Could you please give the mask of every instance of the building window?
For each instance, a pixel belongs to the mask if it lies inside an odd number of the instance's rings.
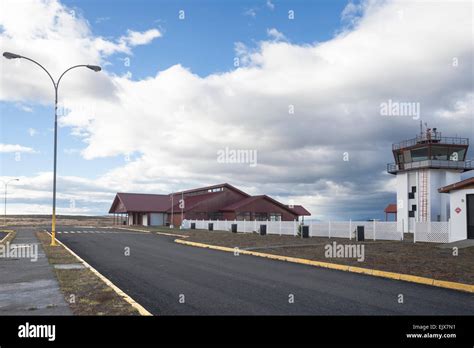
[[[429,159],[428,154],[429,154],[428,147],[421,147],[423,148],[412,149],[411,152],[411,157],[413,162],[427,160]]]
[[[411,192],[414,193],[416,193],[416,186],[412,186],[411,188]]]
[[[415,211],[417,210],[417,206],[416,205],[412,205],[412,209],[410,210]]]
[[[408,194],[408,198],[410,199],[414,199],[415,198],[415,194],[413,192],[409,192]]]
[[[407,212],[410,213],[408,215],[409,217],[413,217],[414,219],[415,215],[415,213],[416,212],[412,211]]]
[[[269,220],[272,221],[281,221],[281,213],[270,213],[269,216]]]
[[[236,216],[236,220],[240,221],[247,220],[247,221],[251,220],[251,216],[250,212],[239,212]]]
[[[266,221],[268,218],[268,214],[266,213],[255,213],[254,216],[256,221]]]
[[[223,213],[219,212],[213,212],[215,213],[210,213],[210,220],[223,220]]]

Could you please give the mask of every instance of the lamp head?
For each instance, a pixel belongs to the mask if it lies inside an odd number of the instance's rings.
[[[86,67],[96,72],[97,72],[101,71],[101,67],[100,66],[92,65],[86,65]]]
[[[4,52],[3,55],[6,59],[14,59],[21,58],[23,57],[19,55],[14,53],[8,52]]]

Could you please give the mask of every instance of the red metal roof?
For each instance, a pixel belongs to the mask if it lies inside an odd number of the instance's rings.
[[[386,208],[384,210],[385,213],[397,213],[397,204],[388,204]]]
[[[206,191],[219,188],[221,187],[225,187],[229,189],[233,190],[245,196],[250,196],[250,195],[246,193],[227,183],[224,183],[220,184],[209,186],[183,191],[173,193],[176,195],[181,195],[181,193],[186,194],[202,191]]]
[[[266,195],[258,195],[256,196],[251,196],[246,198],[220,209],[222,211],[234,211],[255,201],[262,199],[264,199],[269,201],[296,215],[301,216],[305,215],[307,216],[312,215],[305,208],[300,205],[291,208],[288,206],[281,203]]]
[[[293,205],[293,208],[289,208],[292,210],[299,216],[311,216],[311,213],[307,210],[301,205]]]
[[[188,211],[194,207],[198,204],[208,199],[224,194],[223,190],[217,192],[210,192],[197,195],[184,196],[184,206],[183,211]],[[180,205],[181,193],[173,195],[173,212],[177,212],[181,211]],[[168,209],[167,212],[171,212],[171,201]]]
[[[221,211],[233,211],[252,202],[260,199],[264,199],[271,202],[296,215],[301,216],[305,215],[307,216],[312,215],[303,206],[297,205],[292,208],[277,201],[270,197],[265,195],[251,196],[229,184],[228,183],[204,187],[175,193],[167,195],[157,194],[123,193],[118,192],[108,213],[145,212],[171,212],[172,201],[173,199],[173,211],[177,212],[181,211],[180,204],[180,200],[183,194],[186,202],[183,211],[188,211],[200,203],[225,193],[224,191],[207,192],[207,191],[223,187],[232,190],[241,194],[246,197],[219,210]],[[203,191],[201,193],[193,195],[192,193],[197,193]]]
[[[474,185],[474,177],[473,177],[466,179],[440,188],[437,190],[441,193],[448,193],[453,190],[458,190],[468,186]]]
[[[117,194],[111,207],[109,213],[139,212],[166,212],[171,205],[170,195],[150,194],[126,193],[117,193]]]
[[[234,211],[239,208],[264,197],[263,195],[258,195],[260,196],[250,196],[227,206],[219,210],[224,211]]]

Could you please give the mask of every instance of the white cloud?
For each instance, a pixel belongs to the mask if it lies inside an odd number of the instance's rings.
[[[271,29],[267,29],[267,35],[276,41],[282,41],[286,40],[286,38],[284,34],[280,32],[275,28],[269,28]]]
[[[351,1],[345,6],[341,14],[341,19],[344,21],[352,23],[356,22],[358,18],[362,16],[364,9],[365,2],[364,4],[364,2],[357,4],[356,4]]]
[[[36,153],[36,152],[33,148],[19,145],[20,144],[6,144],[0,143],[0,153],[17,153],[15,152],[23,153]]]
[[[120,42],[124,42],[131,46],[145,45],[148,44],[156,38],[158,38],[162,36],[161,32],[159,30],[155,29],[151,29],[144,32],[140,32],[129,30],[127,31],[127,35],[120,38]]]
[[[63,5],[56,0],[23,1],[9,0],[3,0],[0,15],[0,44],[2,50],[17,53],[35,59],[48,69],[54,78],[58,78],[61,73],[75,63],[100,65],[104,67],[110,64],[107,59],[114,54],[131,54],[131,47],[148,43],[162,34],[156,29],[151,29],[144,32],[131,31],[117,39],[107,39],[93,34],[88,22],[72,9]],[[1,79],[0,100],[6,101],[39,102],[43,104],[49,103],[54,97],[54,88],[46,86],[50,83],[47,75],[41,69],[30,62],[20,59],[12,60],[0,59]],[[98,75],[88,70],[80,72],[76,70],[67,74],[67,87],[61,90],[61,100],[82,96],[97,96],[101,98],[113,98],[115,86],[105,70]]]
[[[21,103],[17,103],[16,106],[19,109],[25,112],[26,112],[30,113],[33,112],[33,108],[29,106],[25,105]]]
[[[470,9],[467,3],[419,2],[396,1],[378,2],[365,2],[360,16],[354,26],[325,42],[301,45],[275,40],[260,42],[255,48],[236,43],[236,52],[244,63],[236,70],[200,77],[182,65],[175,65],[143,80],[133,81],[125,77],[102,74],[81,74],[81,79],[72,79],[67,83],[74,88],[65,96],[77,105],[95,105],[89,112],[74,106],[69,114],[61,118],[61,125],[70,127],[86,142],[82,154],[88,159],[116,156],[123,157],[123,164],[94,180],[94,185],[78,184],[78,192],[107,192],[107,200],[113,191],[166,192],[220,182],[229,182],[251,193],[267,193],[286,202],[291,198],[307,206],[317,217],[348,218],[355,215],[370,218],[396,198],[390,185],[394,178],[384,172],[385,164],[392,161],[390,143],[414,136],[419,124],[411,118],[380,117],[379,104],[387,99],[421,102],[422,118],[448,135],[472,136],[472,38]],[[30,18],[38,18],[30,32],[23,27],[19,41],[35,55],[42,54],[34,35],[45,22],[43,31],[48,34],[43,44],[66,54],[66,60],[74,55],[87,61],[102,63],[110,52],[130,52],[131,42],[119,44],[94,36],[81,18],[68,18],[63,7],[54,11],[46,7]],[[44,101],[44,76],[31,72],[23,78],[19,74],[3,75],[1,96],[5,100],[27,100]],[[258,167],[219,164],[215,153],[226,146],[235,149],[254,149],[258,151]],[[61,33],[67,21],[69,28],[64,35],[75,42],[74,51],[67,43],[71,40],[57,39],[51,33]],[[67,18],[56,22],[48,18],[58,12]],[[0,39],[16,46],[18,41],[8,41],[3,32]],[[459,66],[452,66],[453,55],[458,58]],[[69,186],[64,186],[64,194],[71,192]],[[342,160],[347,151],[350,161]],[[134,154],[127,160],[126,153]],[[41,79],[41,87],[35,85]],[[290,105],[295,113],[289,113]]]
[[[38,132],[36,129],[32,128],[28,128],[27,132],[28,132],[29,135],[33,137],[34,136],[39,133]]]
[[[274,10],[275,6],[272,2],[271,0],[267,0],[266,2],[266,6],[271,10]]]
[[[253,18],[256,18],[257,12],[258,11],[254,8],[249,8],[244,11],[244,14],[245,16],[249,16]]]

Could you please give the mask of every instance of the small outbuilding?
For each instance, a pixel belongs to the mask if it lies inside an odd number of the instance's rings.
[[[467,179],[442,187],[438,189],[439,193],[449,194],[449,211],[451,223],[451,233],[453,241],[468,239],[474,239],[474,177],[472,177]]]

